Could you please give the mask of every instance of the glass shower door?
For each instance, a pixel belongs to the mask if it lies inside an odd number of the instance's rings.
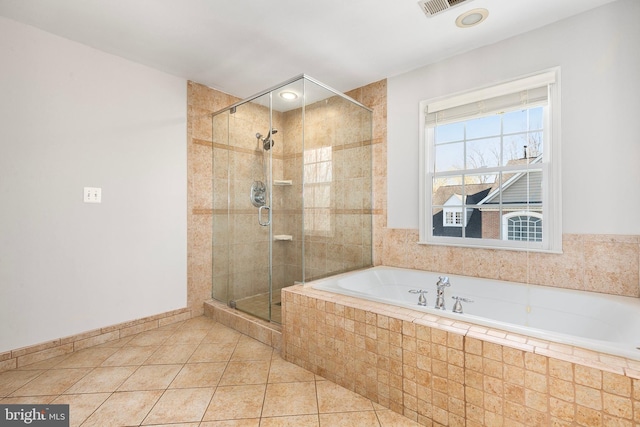
[[[212,297],[242,311],[266,320],[281,323],[280,293],[282,288],[327,276],[372,265],[372,226],[371,111],[353,100],[308,77],[301,76],[214,113],[213,121],[213,252]]]
[[[229,232],[230,236],[229,247],[229,301],[238,309],[267,320],[271,320],[272,242],[272,217],[273,213],[272,198],[272,148],[277,142],[277,129],[272,122],[270,103],[270,93],[251,101],[238,106],[229,112]]]

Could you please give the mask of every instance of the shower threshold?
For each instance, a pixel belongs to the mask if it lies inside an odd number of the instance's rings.
[[[281,309],[281,302],[280,289],[273,291],[271,313],[271,319],[269,319],[269,293],[259,294],[235,300],[236,309],[259,318],[276,323],[281,324],[282,322]]]

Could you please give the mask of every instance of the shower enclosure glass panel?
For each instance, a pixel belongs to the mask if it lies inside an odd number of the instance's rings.
[[[372,265],[371,137],[372,119],[370,110],[351,99],[306,76],[300,76],[213,114],[213,276],[212,297],[260,318],[280,323],[280,291],[283,287],[334,274]]]

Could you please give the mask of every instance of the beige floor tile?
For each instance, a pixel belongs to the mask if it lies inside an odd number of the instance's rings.
[[[69,427],[75,427],[79,426],[112,394],[110,393],[87,393],[85,394],[81,394],[63,395],[59,396],[50,403],[57,404],[70,404],[70,414]]]
[[[264,405],[262,415],[264,417],[270,417],[290,415],[317,414],[318,410],[316,395],[315,382],[297,382],[295,383],[282,383],[268,384],[267,386]]]
[[[217,386],[227,365],[225,362],[215,362],[211,363],[192,363],[184,365],[179,373],[169,387],[171,388],[213,387]]]
[[[58,356],[18,367],[17,370],[42,370],[51,369],[55,367],[60,363],[69,357],[72,354],[65,354]]]
[[[229,362],[225,371],[219,383],[220,386],[258,384],[266,384],[269,374],[270,360],[256,360],[254,361],[233,361]]]
[[[164,345],[185,344],[200,344],[206,335],[208,334],[209,330],[205,329],[184,329],[182,328],[177,331],[165,341]]]
[[[266,385],[244,385],[242,386],[219,386],[216,390],[209,406],[204,416],[203,421],[226,420],[248,418],[259,418],[261,415]]]
[[[200,421],[211,400],[215,390],[213,387],[205,388],[171,389],[166,391],[155,405],[152,410],[143,422],[143,425],[166,423],[191,422]]]
[[[57,396],[53,395],[45,395],[41,396],[31,396],[9,397],[0,399],[0,403],[7,404],[47,404],[52,402]]]
[[[320,427],[379,427],[380,424],[374,411],[366,411],[364,412],[352,412],[340,413],[320,414]]]
[[[153,346],[162,345],[168,338],[174,334],[174,330],[152,330],[135,335],[128,343],[128,345],[133,346]]]
[[[371,401],[358,394],[344,388],[329,381],[323,381],[317,383],[318,404],[320,413],[357,411],[370,411],[374,409]]]
[[[155,403],[159,400],[163,392],[162,390],[156,390],[152,391],[116,392],[111,395],[82,425],[82,427],[130,426],[140,425],[152,408]]]
[[[100,367],[96,368],[68,389],[64,394],[92,393],[111,392],[115,391],[125,380],[135,372],[136,367],[130,366],[125,367]]]
[[[260,425],[260,427],[319,427],[319,419],[318,415],[300,415],[298,416],[290,416],[267,418],[262,418]]]
[[[203,329],[208,330],[215,327],[218,323],[212,319],[204,316],[197,316],[199,317],[194,317],[183,322],[175,329],[188,330]]]
[[[143,425],[181,427],[288,427],[325,426],[408,427],[418,425],[412,421],[282,359],[271,347],[207,318],[198,317],[190,320],[92,347],[73,354],[64,355],[0,374],[0,403],[26,404],[69,403],[72,427]]]
[[[160,424],[154,424],[153,427],[199,427],[202,425],[198,422],[193,422],[195,423],[180,423]]]
[[[219,324],[212,328],[203,339],[202,343],[232,343],[236,344],[239,340],[242,334],[230,328]]]
[[[210,421],[202,422],[199,427],[260,427],[260,418],[254,418],[252,419],[225,420],[217,421]]]
[[[269,383],[290,382],[299,382],[314,381],[314,374],[294,364],[284,360],[279,355],[275,354],[272,358],[268,381]]]
[[[121,348],[128,344],[131,340],[137,336],[138,335],[133,335],[122,338],[116,340],[108,341],[102,344],[96,345],[95,348],[102,348],[106,347],[117,348]]]
[[[25,396],[50,395],[57,395],[61,394],[91,371],[91,368],[71,368],[67,369],[57,369],[46,371],[33,380],[13,392],[10,397]]]
[[[237,344],[240,339],[242,335],[241,333],[225,326],[221,328],[214,328],[209,331],[202,340],[202,344],[227,343]]]
[[[273,348],[247,336],[242,336],[239,341],[231,358],[232,361],[241,360],[271,360],[273,353]]]
[[[236,347],[236,342],[206,343],[202,342],[189,359],[189,363],[206,362],[214,362],[229,361]]]
[[[420,424],[411,420],[408,418],[401,415],[390,410],[384,410],[382,411],[376,411],[381,427],[420,427]]]
[[[176,376],[182,367],[182,365],[176,364],[171,365],[155,365],[141,366],[119,387],[118,391],[151,390],[166,389]]]
[[[153,427],[198,427],[202,425],[198,422],[193,422],[195,423],[181,423],[161,424],[154,424]]]
[[[95,367],[100,365],[114,353],[118,350],[117,349],[111,348],[97,348],[94,347],[75,352],[55,366],[56,369],[63,368]]]
[[[159,347],[156,352],[149,357],[144,363],[145,365],[158,364],[181,364],[186,363],[197,348],[197,344],[177,344],[173,345],[164,345]]]
[[[42,370],[25,371],[19,370],[13,370],[11,371],[7,371],[0,373],[0,397],[4,397],[9,395],[16,390],[46,371]]]
[[[125,346],[114,353],[107,359],[103,362],[101,366],[137,366],[141,365],[157,350],[158,346],[134,347],[136,346]]]

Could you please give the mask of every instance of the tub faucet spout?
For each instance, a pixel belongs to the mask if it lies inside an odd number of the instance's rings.
[[[445,310],[444,288],[450,286],[449,278],[446,276],[439,276],[439,280],[436,284],[437,287],[436,296],[435,308],[438,309]]]

